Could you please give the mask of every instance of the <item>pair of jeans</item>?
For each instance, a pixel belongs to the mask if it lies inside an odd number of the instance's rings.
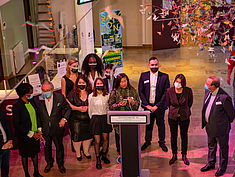
[[[9,168],[10,154],[10,150],[1,150],[0,155],[0,161],[1,173],[1,177],[8,177],[9,173]]]
[[[177,118],[177,120],[174,120],[169,118],[168,120],[170,128],[171,136],[171,144],[172,152],[173,154],[177,154],[177,146],[178,128],[178,124],[180,127],[181,145],[182,152],[180,153],[185,154],[187,154],[188,140],[188,130],[190,121],[189,119],[181,121],[180,118]]]

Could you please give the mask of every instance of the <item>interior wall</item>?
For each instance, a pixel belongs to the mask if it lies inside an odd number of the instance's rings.
[[[100,32],[99,13],[103,12],[105,9],[105,5],[110,5],[112,10],[120,10],[121,13],[124,21],[124,26],[125,24],[124,30],[122,27],[123,41],[123,46],[142,46],[142,19],[140,11],[139,13],[139,8],[141,4],[141,0],[125,0],[127,1],[121,0],[109,0],[107,4],[107,0],[99,0],[98,2],[94,1],[93,4],[93,15],[95,34],[95,46],[99,46],[101,45]]]
[[[68,30],[71,30],[73,25],[75,25],[75,17],[76,19],[75,11],[75,7],[74,0],[54,0],[52,1],[51,2],[51,8],[56,30],[58,31],[58,29],[60,22],[60,12],[63,12],[64,25],[66,25],[68,26]]]
[[[17,43],[21,41],[23,42],[24,50],[25,52],[28,48],[28,44],[26,28],[25,25],[23,28],[21,25],[26,22],[25,21],[24,9],[23,0],[12,0],[0,7],[0,11],[2,19],[2,22],[6,24],[6,27],[2,29],[4,50],[2,53],[4,55],[3,60],[4,76],[8,76],[12,73],[11,66],[9,51],[14,48],[17,44]]]

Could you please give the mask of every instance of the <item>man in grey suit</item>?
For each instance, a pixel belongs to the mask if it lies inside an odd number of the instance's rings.
[[[219,167],[214,176],[222,176],[225,172],[227,167],[228,159],[228,151],[229,133],[231,128],[231,124],[234,118],[234,110],[231,97],[220,87],[220,82],[219,78],[215,76],[210,76],[207,80],[205,84],[205,89],[206,89],[204,102],[202,112],[202,128],[206,127],[206,131],[208,136],[208,162],[200,171],[204,172],[215,168],[216,159],[217,143],[218,142],[220,148],[219,161]]]

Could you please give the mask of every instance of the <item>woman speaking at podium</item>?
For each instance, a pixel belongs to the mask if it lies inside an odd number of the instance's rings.
[[[115,111],[137,111],[139,107],[140,103],[139,97],[137,92],[135,88],[130,84],[128,76],[124,73],[120,73],[117,77],[114,84],[114,89],[111,93],[109,100],[109,109]],[[119,126],[114,126],[117,152],[120,154],[120,141]]]

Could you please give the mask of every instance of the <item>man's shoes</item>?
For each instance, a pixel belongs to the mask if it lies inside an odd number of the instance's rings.
[[[96,166],[97,169],[102,169],[101,160],[100,161],[100,156],[97,157]]]
[[[64,165],[58,165],[58,166],[60,173],[66,173],[66,169],[65,169]]]
[[[215,176],[220,176],[224,175],[225,171],[225,170],[218,169],[216,173],[215,172]]]
[[[44,177],[38,172],[36,172],[32,175],[35,177]]]
[[[168,152],[168,148],[166,147],[165,143],[163,143],[159,144],[159,145],[164,152]]]
[[[183,160],[185,165],[189,165],[190,163],[188,159],[187,158],[186,154],[182,154],[182,160]]]
[[[147,141],[142,145],[141,150],[142,151],[144,151],[147,147],[151,145],[151,142]]]
[[[206,164],[205,166],[200,169],[202,171],[200,172],[205,172],[211,170],[211,169],[215,169],[215,165]]]
[[[177,159],[177,154],[173,154],[173,155],[170,161],[169,160],[169,165],[172,165]]]
[[[51,169],[53,166],[53,164],[47,164],[44,170],[45,173],[48,173]]]
[[[105,164],[110,164],[110,160],[107,158],[106,154],[103,154],[101,158],[101,160],[103,160]]]

